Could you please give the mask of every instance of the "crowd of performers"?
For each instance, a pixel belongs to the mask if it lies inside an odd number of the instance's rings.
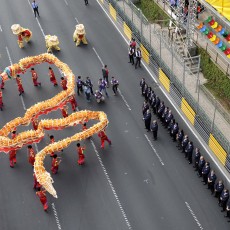
[[[158,122],[154,119],[151,126],[151,120],[152,116],[151,111],[153,112],[153,116],[156,116],[159,120],[164,128],[167,129],[169,134],[174,142],[177,142],[178,151],[179,149],[184,154],[184,158],[188,160],[188,164],[193,164],[194,171],[197,171],[197,176],[201,178],[204,185],[207,185],[207,189],[211,190],[211,195],[214,195],[218,200],[218,204],[222,208],[221,212],[226,212],[225,218],[230,218],[230,206],[229,191],[224,185],[222,180],[217,181],[217,177],[209,162],[205,160],[204,156],[200,152],[199,148],[194,148],[193,142],[190,140],[188,135],[184,133],[183,129],[179,129],[179,124],[175,120],[173,114],[169,107],[165,106],[164,101],[161,101],[159,97],[155,93],[153,89],[146,83],[143,77],[140,82],[141,95],[145,98],[142,108],[143,119],[145,123],[145,127],[148,131],[152,131],[154,140],[158,139],[157,138],[157,131],[153,127]],[[230,222],[230,220],[227,221]]]

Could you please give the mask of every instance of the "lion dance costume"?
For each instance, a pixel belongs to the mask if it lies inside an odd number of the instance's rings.
[[[15,24],[11,26],[11,29],[13,33],[14,34],[18,36],[18,44],[20,48],[23,48],[24,46],[24,40],[27,43],[31,40],[32,36],[32,32],[28,29],[26,29],[22,27],[18,24]]]
[[[80,46],[79,45],[81,42],[86,45],[88,44],[85,36],[86,35],[84,26],[83,24],[79,24],[75,26],[77,27],[76,28],[74,32],[73,37],[74,42],[76,42],[76,46]]]
[[[53,49],[59,51],[61,50],[59,46],[59,41],[57,36],[53,35],[54,36],[48,35],[45,36],[45,37],[47,52],[50,53],[51,53]]]

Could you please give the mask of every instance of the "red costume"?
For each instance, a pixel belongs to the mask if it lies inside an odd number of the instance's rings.
[[[71,103],[72,110],[75,111],[76,111],[77,103],[73,94],[70,98],[69,102]]]
[[[9,153],[10,167],[12,168],[15,166],[13,165],[17,163],[16,158],[16,150],[11,150]]]
[[[20,94],[19,95],[23,94],[24,93],[24,89],[22,85],[22,80],[18,77],[17,76],[16,81],[18,88],[18,90]]]
[[[28,159],[29,163],[33,166],[34,166],[35,158],[35,153],[33,148],[28,148],[28,157],[29,155]]]
[[[77,150],[79,159],[78,160],[78,164],[81,165],[85,163],[85,157],[83,151],[84,153],[85,147],[80,147],[82,146],[78,147],[77,146]]]
[[[28,30],[24,30],[23,32],[18,35],[18,39],[21,43],[23,41],[23,37],[26,37],[24,38],[29,39],[30,35],[31,37],[31,32]]]
[[[55,141],[55,139],[53,138],[50,139],[50,144],[54,143]],[[53,151],[50,155],[50,157],[53,157],[54,156],[54,152]]]
[[[34,130],[37,130],[39,122],[37,119],[34,119],[32,122],[32,123]]]
[[[63,78],[61,81],[61,85],[63,89],[63,90],[67,90],[67,80]]]
[[[5,83],[3,79],[2,78],[1,87],[0,85],[1,89],[5,89],[4,88]]]
[[[88,130],[87,129],[85,122],[83,125],[82,123],[82,131]]]
[[[33,174],[34,180],[34,184],[33,188],[36,189],[41,188],[41,186],[39,182],[37,180],[35,173]]]
[[[52,163],[52,165],[51,170],[53,174],[57,174],[59,166],[59,162],[57,158],[53,158]]]
[[[14,139],[17,135],[16,130],[14,130],[11,134],[11,138]]]
[[[62,115],[64,118],[69,116],[68,115],[67,109],[63,108],[61,109]]]
[[[55,85],[53,86],[57,86],[58,85],[56,79],[55,75],[52,69],[49,69],[49,71],[50,81]]]
[[[107,141],[111,146],[112,142],[111,141],[107,136],[105,132],[105,130],[104,132],[103,130],[99,132],[98,135],[101,139],[101,148],[104,149],[104,142]]]
[[[32,76],[32,78],[34,86],[41,86],[41,84],[42,83],[38,82],[38,75],[35,70],[31,70]]]
[[[2,92],[0,90],[0,109],[3,110],[3,105]]]
[[[46,195],[46,191],[45,190],[41,190],[41,191],[36,192],[36,194],[39,198],[43,206],[45,212],[48,208],[48,204]]]

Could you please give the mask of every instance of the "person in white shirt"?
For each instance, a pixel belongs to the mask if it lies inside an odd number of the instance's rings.
[[[35,0],[32,2],[32,7],[34,11],[35,18],[36,18],[36,14],[37,15],[40,17],[38,9],[38,5],[35,1]]]
[[[136,55],[135,54],[136,58],[135,69],[137,68],[137,64],[140,68],[141,66],[141,60],[142,56],[140,48],[137,48]]]

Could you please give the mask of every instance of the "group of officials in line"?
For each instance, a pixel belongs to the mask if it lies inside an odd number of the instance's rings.
[[[154,116],[155,114],[163,126],[163,127],[167,129],[173,141],[173,142],[177,142],[177,146],[179,150],[183,153],[189,164],[193,164],[194,169],[197,173],[198,177],[201,177],[204,185],[207,185],[207,189],[211,190],[211,195],[214,195],[218,200],[218,204],[222,208],[221,212],[226,212],[225,218],[230,218],[230,208],[229,189],[225,188],[224,184],[222,180],[217,181],[217,177],[214,170],[212,170],[209,162],[205,160],[204,156],[201,155],[199,148],[195,148],[195,153],[194,150],[194,146],[192,141],[190,141],[188,135],[184,134],[183,129],[180,129],[178,124],[175,120],[171,110],[165,106],[164,101],[161,101],[159,97],[155,94],[151,87],[146,83],[143,77],[140,82],[141,94],[145,99],[143,104],[142,109],[143,118],[147,132],[152,131],[153,133],[153,140],[157,140],[158,124],[156,120],[151,121],[152,116],[151,111],[152,109]],[[230,222],[230,220],[227,221]]]

